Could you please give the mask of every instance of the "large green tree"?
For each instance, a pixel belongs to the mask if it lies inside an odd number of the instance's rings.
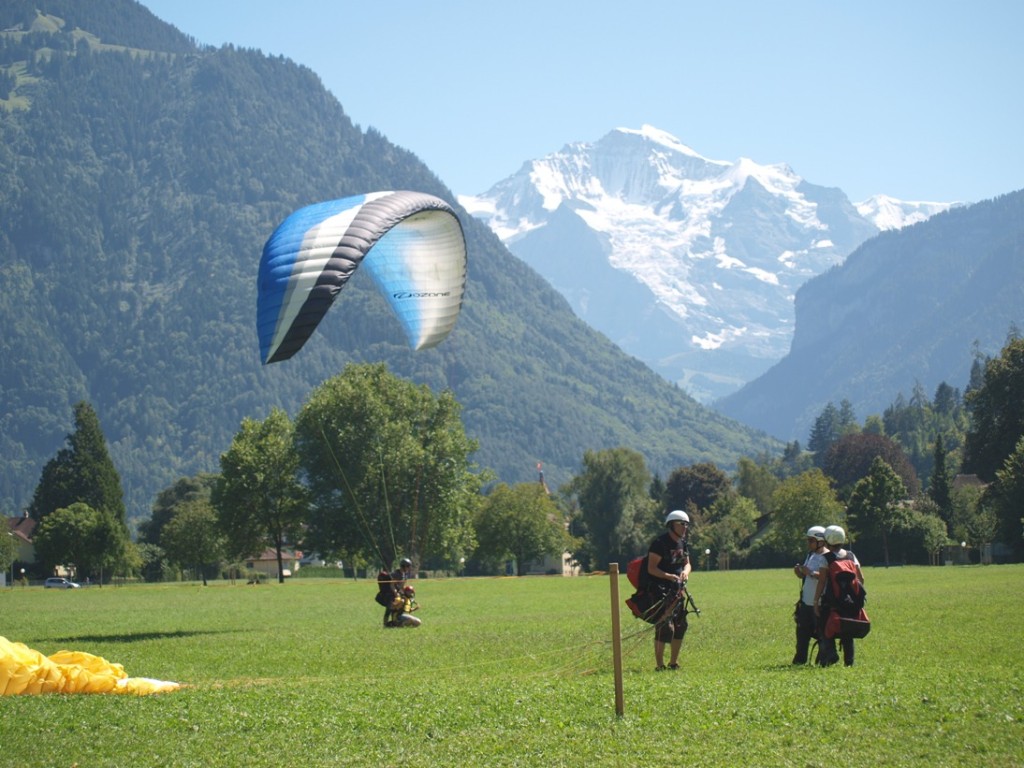
[[[360,556],[390,568],[401,555],[420,563],[431,560],[453,563],[473,546],[472,522],[484,478],[468,460],[478,444],[466,436],[460,417],[460,406],[449,389],[438,394],[391,373],[384,364],[352,364],[312,392],[295,421],[296,444],[312,500],[307,543],[318,551]]]
[[[645,551],[652,535],[658,528],[659,503],[647,494],[651,484],[651,477],[642,455],[631,449],[620,447],[598,451],[588,451],[584,454],[582,472],[569,483],[567,489],[576,499],[580,511],[579,516],[583,524],[583,545],[576,559],[587,569],[604,568],[611,562],[619,562],[622,566],[635,556]]]
[[[998,528],[997,533],[1002,540],[1019,552],[1024,548],[1024,437],[1022,437],[996,474],[995,480],[985,491],[983,502],[984,506],[991,510],[997,522]]]
[[[726,568],[731,556],[742,554],[744,545],[756,531],[758,518],[760,513],[754,501],[737,493],[729,493],[718,498],[705,516],[705,522],[691,530],[690,543],[696,551],[711,549],[711,556],[717,559],[721,568]]]
[[[736,475],[736,490],[740,495],[753,501],[761,515],[766,514],[771,510],[771,498],[780,481],[767,464],[756,462],[750,458],[744,457],[739,460]]]
[[[732,489],[732,483],[727,474],[711,462],[701,462],[690,466],[677,468],[670,473],[666,485],[664,504],[666,510],[682,510],[704,515],[719,498],[729,493]]]
[[[274,548],[277,557],[279,582],[284,582],[283,547],[297,543],[306,519],[306,502],[304,489],[298,479],[299,460],[293,443],[293,425],[284,410],[274,408],[265,420],[244,419],[229,449],[220,457],[221,474],[211,496],[225,539],[225,550],[232,559],[242,559],[260,555],[265,547]]]
[[[180,478],[169,487],[160,491],[152,505],[151,516],[139,525],[139,540],[154,545],[159,545],[163,528],[175,515],[180,505],[194,501],[209,501],[219,478],[215,473],[201,473],[195,476]]]
[[[868,475],[875,459],[880,456],[900,477],[909,495],[916,496],[920,486],[915,470],[908,460],[899,444],[885,436],[859,433],[842,436],[828,448],[822,467],[826,475],[832,479],[837,489],[840,499],[848,498],[855,484]]]
[[[518,575],[524,575],[528,563],[548,555],[559,555],[567,549],[568,537],[561,512],[540,483],[524,483],[511,486],[502,483],[493,489],[482,503],[475,526],[477,542],[476,559],[494,566],[508,559],[515,559]]]
[[[890,539],[894,532],[910,527],[910,506],[901,504],[907,497],[906,487],[898,474],[882,457],[876,457],[872,462],[868,474],[855,485],[848,504],[848,512],[868,542],[873,538],[880,539],[883,559],[886,565],[891,564]]]
[[[971,426],[966,438],[964,468],[966,472],[974,473],[986,481],[992,481],[1024,434],[1024,339],[1017,338],[1009,340],[999,357],[989,360],[985,366],[982,385],[968,393],[966,399],[971,416]]]
[[[908,551],[913,562],[917,560],[913,555],[915,549],[919,549],[927,558],[927,564],[937,565],[941,560],[942,548],[951,543],[946,522],[941,515],[938,505],[929,496],[919,496],[908,509],[906,535],[909,546]]]
[[[162,529],[161,538],[161,547],[172,561],[183,567],[192,567],[199,575],[205,587],[207,584],[206,570],[208,566],[217,562],[224,552],[224,535],[221,530],[217,514],[211,503],[207,500],[194,499],[177,506],[174,514]]]
[[[992,507],[988,502],[992,497],[986,495],[987,487],[980,485],[965,485],[953,490],[951,499],[952,503],[952,512],[948,527],[954,543],[960,542],[974,546],[994,541],[998,530],[998,522]]]
[[[827,477],[816,467],[783,481],[773,493],[771,524],[764,538],[764,545],[777,552],[797,557],[806,552],[805,535],[808,528],[815,525],[826,526],[832,524],[845,525],[845,513],[834,492]]]
[[[28,510],[31,517],[40,521],[57,509],[80,502],[94,509],[110,513],[121,525],[125,526],[125,510],[123,492],[119,475],[110,457],[105,438],[95,411],[89,403],[82,401],[74,406],[74,429],[67,437],[67,446],[61,449],[43,468],[40,480]]]
[[[110,574],[128,561],[130,542],[123,524],[107,510],[95,509],[82,502],[76,502],[65,508],[57,509],[46,515],[36,528],[33,540],[37,558],[43,565],[45,572],[51,573],[56,566],[73,566],[78,578],[95,577],[100,583]]]

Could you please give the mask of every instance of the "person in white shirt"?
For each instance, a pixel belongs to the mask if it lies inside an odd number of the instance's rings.
[[[803,563],[794,565],[794,574],[802,580],[800,598],[797,602],[794,615],[796,626],[796,648],[792,664],[797,665],[807,664],[811,640],[819,636],[815,606],[815,598],[819,571],[827,567],[827,561],[822,553],[825,548],[825,528],[821,526],[813,526],[806,531],[807,553]]]

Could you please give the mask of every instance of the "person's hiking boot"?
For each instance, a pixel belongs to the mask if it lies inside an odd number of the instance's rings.
[[[677,663],[670,663],[667,668],[672,671],[680,669],[679,668],[679,664]]]
[[[655,672],[660,672],[666,670],[666,666],[663,664],[661,664],[657,666],[656,665]]]

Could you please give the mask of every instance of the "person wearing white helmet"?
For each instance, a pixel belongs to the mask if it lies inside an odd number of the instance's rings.
[[[825,530],[825,540],[830,550],[835,554],[838,559],[849,559],[854,562],[859,577],[863,582],[863,575],[859,561],[852,551],[846,550],[843,546],[846,542],[846,532],[840,525],[829,525]]]
[[[678,660],[684,636],[688,626],[684,601],[677,600],[682,588],[686,585],[691,569],[687,539],[690,521],[689,515],[680,509],[668,513],[665,520],[666,531],[650,544],[646,563],[649,589],[654,593],[656,600],[665,606],[667,613],[655,625],[654,650],[657,671],[679,669]],[[670,656],[667,668],[664,661],[664,650],[667,643],[670,647]]]
[[[823,552],[825,548],[825,528],[821,526],[812,526],[806,532],[807,553],[803,563],[794,565],[794,573],[801,581],[801,592],[795,608],[794,617],[796,625],[796,648],[792,664],[798,665],[807,664],[811,639],[819,637],[817,617],[815,607],[815,597],[819,572],[827,569],[827,562]]]
[[[815,608],[821,633],[819,639],[819,666],[829,666],[839,661],[834,637],[827,637],[824,631],[831,609],[823,605],[822,597],[828,587],[829,570],[827,566],[820,571],[815,593]],[[863,574],[859,561],[854,553],[844,547],[847,539],[845,529],[838,525],[830,525],[825,530],[825,539],[828,546],[825,552],[826,564],[839,560],[848,560],[853,562],[857,576],[863,584]],[[850,666],[854,664],[855,651],[853,638],[842,637],[839,641],[843,651],[844,666]]]

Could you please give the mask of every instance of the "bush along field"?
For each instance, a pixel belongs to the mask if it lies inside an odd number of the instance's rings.
[[[373,581],[311,579],[259,585],[213,583],[46,590],[37,587],[0,589],[0,634],[48,655],[63,649],[88,652],[122,664],[129,675],[181,682],[182,690],[153,696],[85,695],[11,696],[0,698],[0,764],[14,766],[455,766],[885,766],[1024,766],[1024,675],[1022,662],[1024,566],[866,568],[871,634],[858,643],[855,667],[793,667],[794,628],[792,612],[800,584],[789,570],[696,572],[689,583],[702,615],[691,617],[679,671],[654,673],[651,630],[622,607],[624,715],[615,714],[609,576],[424,580],[416,581],[422,628],[383,629]],[[619,576],[620,601],[631,594],[625,576]]]

